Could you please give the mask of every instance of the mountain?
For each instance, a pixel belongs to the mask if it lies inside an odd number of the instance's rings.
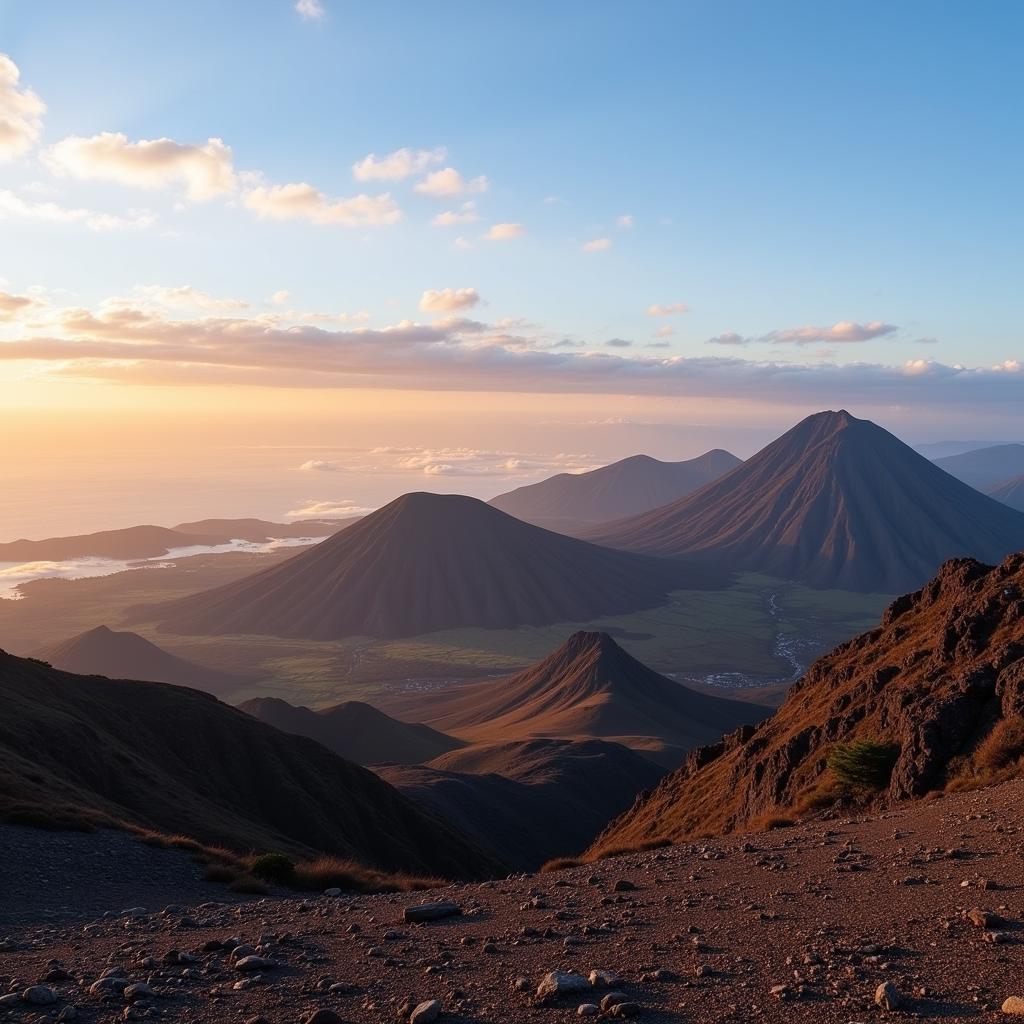
[[[687,750],[716,738],[740,724],[762,719],[769,709],[695,692],[647,668],[622,649],[606,632],[577,632],[549,657],[513,677],[453,687],[422,701],[422,715],[433,726],[474,742],[502,742],[545,737],[610,739],[645,752],[660,763],[675,766]]]
[[[187,534],[198,534],[219,537],[221,542],[240,540],[256,543],[263,543],[276,539],[321,537],[329,535],[346,525],[351,520],[305,520],[284,524],[250,518],[235,519],[207,519],[175,525],[173,530]]]
[[[920,591],[900,598],[887,609],[880,626],[844,644],[816,662],[792,689],[779,711],[758,727],[745,727],[713,745],[692,752],[686,763],[615,823],[596,841],[595,849],[739,829],[757,817],[824,803],[834,783],[826,766],[829,753],[838,743],[864,739],[892,746],[895,762],[885,796],[891,799],[916,797],[965,775],[986,780],[985,770],[1011,767],[1024,751],[1024,552],[992,568],[969,559],[952,560]]]
[[[517,871],[532,871],[551,858],[580,853],[612,819],[629,808],[638,794],[655,786],[665,772],[643,756],[620,745],[597,740],[536,739],[470,748],[446,754],[425,766],[382,766],[375,769],[382,777],[412,799],[453,824],[491,854]]]
[[[193,663],[171,654],[134,632],[110,630],[107,626],[102,625],[40,651],[35,656],[64,671],[85,675],[99,675],[124,679],[140,679],[192,687],[216,694],[229,693],[246,683],[243,678]]]
[[[172,549],[197,545],[207,546],[222,543],[223,538],[213,534],[190,534],[167,528],[147,525],[76,536],[50,538],[36,541],[23,539],[0,544],[0,562],[57,561],[74,558],[91,557],[125,560],[159,557],[167,554]]]
[[[714,575],[664,560],[606,549],[526,524],[476,499],[463,496],[414,493],[402,497],[315,546],[254,575],[154,610],[167,628],[180,633],[225,634],[263,634],[322,640],[358,635],[392,638],[462,627],[500,628],[582,621],[663,605],[670,589],[707,585]]]
[[[609,521],[644,512],[667,504],[689,494],[741,464],[741,460],[724,450],[712,450],[697,458],[679,462],[663,462],[642,453],[582,474],[562,473],[537,483],[520,487],[491,499],[491,505],[522,520],[553,528],[559,523],[593,523]]]
[[[994,487],[1010,479],[1024,474],[1024,444],[1003,444],[938,459],[935,464],[951,475],[977,489],[988,493]]]
[[[0,820],[52,821],[95,815],[242,850],[319,852],[351,858],[380,869],[470,877],[493,871],[493,863],[463,836],[426,813],[370,772],[335,755],[310,739],[284,734],[200,691],[165,684],[73,675],[35,661],[0,653]]]
[[[256,718],[285,732],[310,737],[341,756],[363,765],[388,763],[407,764],[423,763],[462,746],[463,742],[420,724],[409,724],[390,717],[368,704],[356,701],[348,701],[317,712],[276,698],[257,698],[238,705],[242,710]]]
[[[990,497],[1024,514],[1024,475],[1009,480],[1005,481],[988,491]]]
[[[756,571],[821,587],[894,594],[921,585],[949,558],[967,555],[993,562],[1024,546],[1024,517],[958,481],[875,424],[841,411],[813,414],[718,481],[663,509],[611,523],[588,534],[589,539],[626,550],[677,556],[731,570]]]
[[[991,441],[948,441],[925,443],[913,445],[914,450],[933,461],[953,455],[958,455],[998,445],[1004,442]]]

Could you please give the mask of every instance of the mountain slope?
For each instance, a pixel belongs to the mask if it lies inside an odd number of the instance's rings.
[[[957,481],[877,425],[842,411],[812,415],[720,480],[665,508],[610,524],[587,535],[596,542],[645,553],[680,556],[728,569],[757,571],[818,586],[881,593],[897,593],[923,584],[946,559],[967,555],[993,562],[1024,546],[1024,516]]]
[[[103,625],[39,651],[35,656],[66,672],[88,675],[98,675],[124,679],[138,679],[192,687],[216,694],[230,693],[246,682],[243,678],[202,666],[173,655],[134,632],[110,630],[107,626]]]
[[[400,791],[453,824],[498,859],[517,870],[532,871],[551,858],[580,853],[614,817],[629,808],[638,793],[654,786],[665,772],[648,759],[620,745],[597,740],[538,739],[463,749],[447,754],[424,766],[383,765],[374,770]]]
[[[977,489],[987,493],[994,487],[1010,479],[1024,474],[1024,444],[1013,443],[992,446],[935,460],[936,465],[963,482]]]
[[[454,830],[427,815],[368,771],[340,758],[308,739],[286,735],[199,691],[163,684],[67,674],[35,661],[0,653],[0,818],[58,818],[63,814],[89,812],[238,849],[316,851],[345,856],[384,869],[472,876],[494,869],[488,859]]]
[[[834,744],[862,738],[894,745],[899,750],[886,795],[892,798],[915,797],[946,783],[996,730],[1024,726],[1024,554],[1016,554],[994,569],[969,559],[950,561],[921,591],[899,598],[886,612],[879,627],[844,644],[815,663],[771,719],[756,728],[743,728],[716,744],[694,751],[683,766],[609,828],[594,848],[731,830],[758,816],[808,800],[828,779],[825,763]],[[1014,757],[1024,754],[1018,743]]]
[[[646,455],[636,455],[586,473],[576,474],[563,473],[534,484],[523,486],[491,499],[489,504],[520,519],[542,525],[562,521],[577,522],[604,522],[644,512],[662,506],[689,494],[741,464],[741,460],[723,450],[712,450],[697,458],[679,462],[663,462]]]
[[[239,708],[256,718],[285,732],[310,737],[346,759],[365,765],[390,763],[405,764],[419,764],[461,747],[461,741],[420,724],[409,724],[390,717],[368,704],[356,701],[349,701],[318,711],[294,705],[278,698],[257,698],[242,703]]]
[[[589,620],[600,615],[625,613],[662,605],[670,589],[699,586],[710,578],[707,572],[652,558],[614,551],[546,531],[512,518],[478,500],[462,496],[415,493],[404,496],[312,548],[255,575],[155,610],[167,629],[183,633],[222,634],[263,634],[325,640],[354,635],[400,637],[459,627],[504,628]]]
[[[178,532],[219,537],[222,541],[241,540],[262,544],[273,539],[319,537],[330,535],[345,525],[348,520],[305,520],[284,524],[251,518],[225,519],[214,518],[175,525],[173,529]]]
[[[697,693],[649,669],[626,652],[606,633],[578,632],[550,656],[525,671],[506,679],[454,687],[422,703],[422,714],[434,727],[477,742],[501,742],[539,737],[606,738],[646,752],[660,763],[676,765],[687,750],[716,738],[740,724],[761,720],[769,711],[754,705]]]
[[[990,497],[1024,514],[1024,474],[1009,480],[1005,481],[988,491]]]

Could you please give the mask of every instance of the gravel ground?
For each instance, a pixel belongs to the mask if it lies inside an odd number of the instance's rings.
[[[58,869],[40,869],[44,889],[18,893],[22,924],[0,929],[0,992],[18,993],[39,982],[57,997],[53,1005],[29,1006],[18,995],[0,998],[0,1020],[47,1021],[74,1005],[79,1022],[142,1019],[297,1024],[321,1008],[317,1023],[409,1020],[414,1005],[439,999],[441,1022],[564,1022],[577,1019],[578,1009],[619,989],[643,1021],[854,1023],[889,1017],[995,1022],[1008,995],[1024,996],[1024,838],[1019,822],[1024,783],[1013,782],[989,790],[905,805],[878,817],[827,822],[623,856],[594,866],[435,891],[430,894],[267,899],[231,906],[210,902],[190,906],[186,888],[165,911],[126,882],[110,890],[109,917],[54,925],[27,921],[33,897],[45,908]],[[536,987],[551,970],[589,974],[594,969],[618,976],[611,987],[537,999]],[[405,925],[402,911],[416,902],[443,899],[457,902],[463,915],[425,924]],[[886,981],[899,1010],[889,1013],[875,1005],[876,990]],[[76,900],[98,900],[75,863]],[[122,980],[105,983],[107,995],[88,990],[105,972]],[[997,916],[975,925],[967,915],[975,907]],[[240,960],[247,945],[266,962]],[[149,906],[146,913],[120,914],[129,904]],[[631,1016],[628,1009],[600,1014],[609,1020]],[[127,980],[148,988],[122,990]]]

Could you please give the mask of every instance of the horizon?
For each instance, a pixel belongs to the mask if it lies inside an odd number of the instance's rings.
[[[1024,74],[1011,51],[1024,17],[1018,4],[991,4],[982,20],[966,9],[870,3],[853,12],[800,3],[714,7],[646,2],[632,7],[534,4],[467,19],[467,4],[362,6],[319,0],[257,4],[62,4],[60,20],[31,4],[0,2],[0,219],[6,258],[0,262],[0,428],[11,441],[0,457],[11,500],[0,516],[0,537],[63,530],[60,515],[95,527],[211,515],[282,517],[306,507],[367,508],[414,488],[490,496],[561,470],[583,470],[641,452],[674,462],[720,446],[745,458],[809,412],[846,405],[912,443],[969,438],[1017,441],[1024,394],[1020,330],[1014,305],[1023,214],[1016,200],[1024,147],[1012,124]],[[496,37],[525,73],[511,83],[506,65],[487,56]]]

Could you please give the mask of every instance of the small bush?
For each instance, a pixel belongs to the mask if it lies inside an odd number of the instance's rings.
[[[272,883],[285,885],[291,882],[295,874],[295,863],[285,855],[276,853],[268,853],[256,857],[250,864],[250,872],[256,877]]]
[[[975,770],[980,774],[995,775],[1015,765],[1024,755],[1024,717],[1014,716],[999,721],[978,748],[974,757]]]
[[[266,884],[260,880],[249,875],[241,875],[233,880],[228,886],[230,890],[240,894],[257,895],[265,895],[269,892]]]
[[[887,786],[899,753],[899,747],[869,739],[860,739],[847,744],[839,744],[833,748],[828,758],[828,767],[840,783],[854,790],[881,790]]]

